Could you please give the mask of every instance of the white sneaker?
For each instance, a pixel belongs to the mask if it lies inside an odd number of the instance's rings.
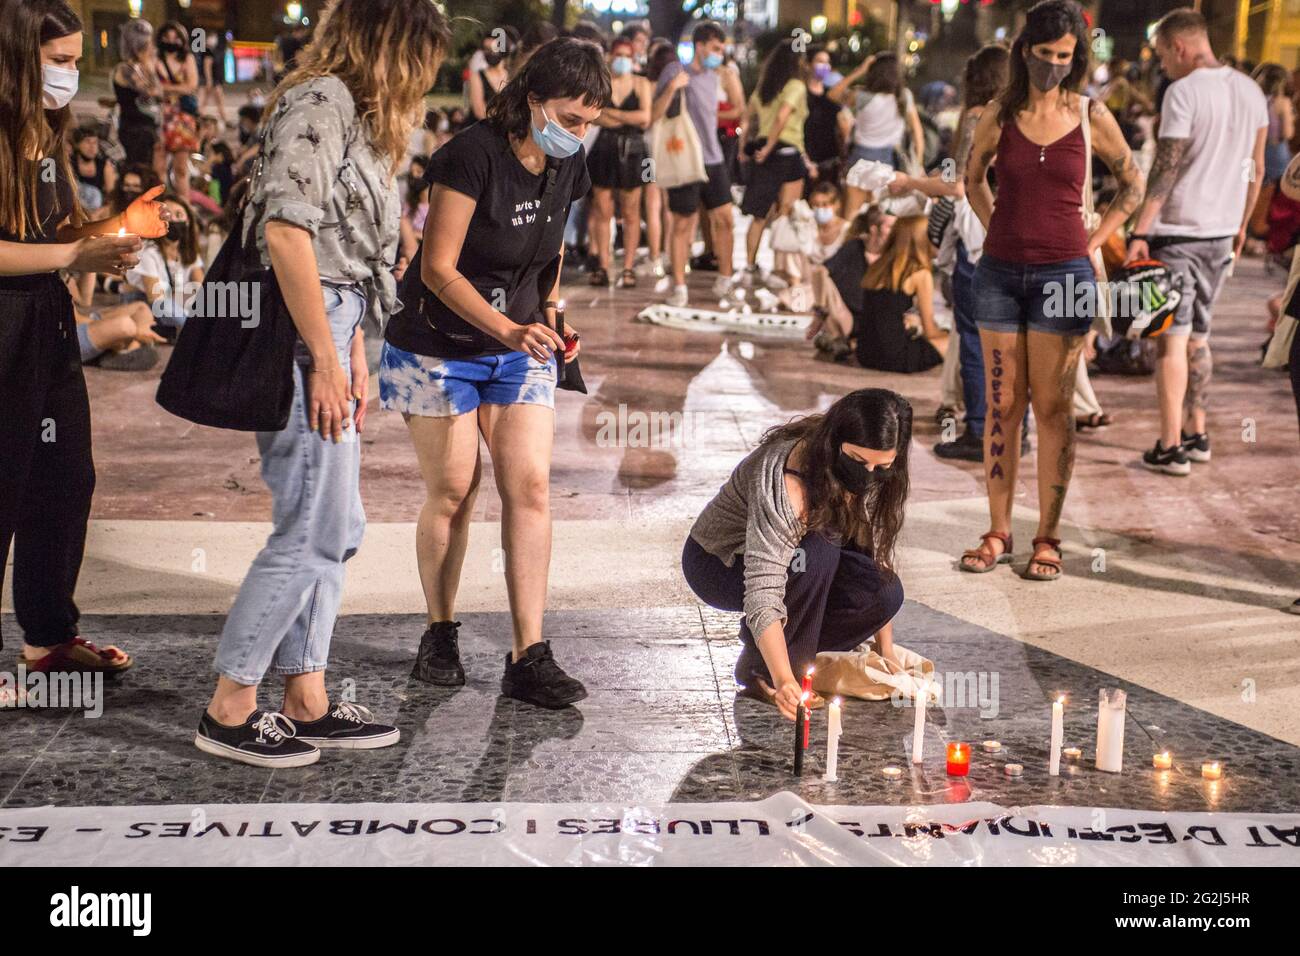
[[[686,285],[676,285],[667,300],[666,304],[673,307],[685,307],[688,303],[688,289]]]
[[[653,287],[656,294],[663,294],[669,292],[673,286],[673,281],[671,276],[666,275],[659,278]]]
[[[715,279],[712,288],[712,296],[719,298],[726,297],[731,290],[733,284],[732,277],[718,275]]]

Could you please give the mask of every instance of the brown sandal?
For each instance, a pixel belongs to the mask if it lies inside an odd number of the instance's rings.
[[[619,281],[619,286],[623,288],[633,288],[637,286],[637,276],[633,269],[628,268],[623,270]]]
[[[959,568],[970,573],[989,573],[999,564],[1008,563],[1012,560],[1013,538],[1011,534],[994,531],[990,531],[981,535],[981,545],[976,549],[967,549],[959,561]],[[991,538],[1002,542],[1003,548],[1001,553],[995,555],[988,543]],[[964,563],[969,559],[976,559],[982,562],[982,566]]]
[[[1022,576],[1027,580],[1042,581],[1054,581],[1060,578],[1062,570],[1063,553],[1060,548],[1060,539],[1048,537],[1035,537],[1033,541],[1034,553]],[[1040,544],[1045,544],[1057,552],[1057,557],[1047,557],[1039,555],[1038,550]],[[1031,570],[1035,564],[1056,569],[1051,573],[1035,572]]]

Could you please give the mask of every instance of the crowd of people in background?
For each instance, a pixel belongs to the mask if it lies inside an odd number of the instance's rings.
[[[1203,17],[1187,8],[1165,15],[1138,61],[1095,65],[1083,12],[1073,0],[1044,0],[1030,11],[1013,45],[991,44],[969,56],[959,89],[939,80],[913,92],[906,61],[890,50],[851,56],[844,48],[779,37],[760,57],[710,20],[692,25],[688,53],[634,21],[612,36],[593,23],[491,27],[464,65],[462,103],[421,110],[451,41],[448,25],[432,5],[406,0],[337,0],[330,15],[339,35],[293,30],[277,45],[275,91],[255,94],[228,120],[217,55],[181,23],[132,19],[121,28],[111,114],[50,129],[76,197],[43,197],[41,235],[75,235],[104,244],[59,265],[60,288],[35,305],[72,316],[82,363],[125,372],[153,368],[187,322],[186,302],[246,205],[266,211],[257,248],[278,278],[305,350],[294,398],[312,426],[259,435],[265,475],[277,502],[277,529],[244,583],[218,652],[219,683],[199,733],[200,748],[247,762],[312,761],[319,746],[386,747],[397,735],[357,706],[327,700],[322,675],[345,562],[359,544],[358,447],[335,451],[317,439],[362,426],[368,377],[366,331],[385,334],[378,371],[382,407],[403,412],[428,486],[416,548],[430,613],[414,674],[430,683],[464,683],[452,614],[469,508],[479,481],[478,434],[510,467],[497,469],[510,554],[536,554],[536,568],[508,571],[516,640],[502,682],[518,698],[560,707],[586,696],[540,639],[550,535],[546,495],[551,445],[538,439],[579,338],[555,323],[561,276],[599,288],[647,286],[668,310],[804,314],[810,359],[905,375],[940,366],[933,411],[944,432],[937,456],[983,463],[991,522],[978,547],[955,557],[962,572],[987,573],[1012,560],[1011,509],[1019,460],[1038,436],[1040,521],[1023,577],[1052,582],[1063,574],[1059,530],[1078,434],[1110,425],[1089,373],[1154,374],[1161,429],[1140,464],[1171,477],[1211,460],[1206,411],[1213,368],[1209,340],[1214,303],[1238,256],[1259,255],[1278,267],[1299,248],[1300,190],[1294,75],[1280,66],[1216,59]],[[1105,316],[1098,280],[1153,261],[1181,284],[1182,296],[1159,338],[1129,338]],[[860,395],[841,416],[885,416],[890,455],[850,454],[809,486],[868,489],[870,472],[905,464],[912,410],[895,395]],[[40,0],[46,109],[64,125],[71,96],[58,79],[81,28],[57,0]],[[1300,411],[1299,265],[1260,325],[1286,348]],[[269,671],[289,675],[285,712],[298,726],[297,741],[256,705],[257,686]],[[515,228],[540,207],[556,260],[535,259]],[[361,25],[368,14],[420,26],[408,45],[377,39]],[[785,435],[828,470],[834,435],[807,430]],[[1091,307],[1053,309],[1048,287],[1093,289]],[[3,245],[23,248],[28,211],[9,203]],[[284,535],[318,542],[312,565],[285,558]],[[774,695],[788,691],[789,661],[763,652]],[[86,645],[106,669],[129,667],[125,652]],[[902,589],[868,597],[896,611]],[[317,481],[326,497],[306,503],[298,492]],[[390,77],[361,55],[403,65]],[[762,638],[771,607],[755,615],[754,641]],[[28,282],[16,257],[4,275]],[[493,295],[507,285],[515,298],[504,308]]]

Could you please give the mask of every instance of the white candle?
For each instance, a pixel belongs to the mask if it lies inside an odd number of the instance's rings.
[[[896,780],[901,778],[902,772],[901,768],[891,765],[883,767],[882,772],[885,777],[891,780]]]
[[[994,740],[986,740],[982,742],[982,746],[985,752],[992,753],[996,753],[1000,751],[1001,747],[1001,742]]]
[[[1017,777],[1023,775],[1023,766],[1018,763],[1008,763],[1004,765],[1004,772],[1006,776]]]
[[[912,762],[915,764],[923,762],[923,745],[926,703],[928,695],[928,682],[922,682],[914,700],[915,711],[912,753]]]
[[[1097,729],[1096,768],[1103,771],[1117,773],[1122,771],[1123,748],[1126,704],[1126,694],[1123,690],[1102,688],[1100,692]]]
[[[1217,762],[1208,762],[1202,764],[1201,771],[1203,778],[1210,780],[1219,780],[1222,776],[1222,766]]]
[[[1052,703],[1051,734],[1049,764],[1049,775],[1058,776],[1060,772],[1060,764],[1063,739],[1063,706],[1065,698],[1062,696]]]
[[[1062,753],[1063,757],[1068,761],[1074,763],[1082,759],[1082,751],[1080,748],[1072,747],[1070,748],[1063,748]]]
[[[826,770],[823,777],[825,781],[833,782],[837,780],[838,746],[842,730],[841,713],[841,699],[837,697],[831,701],[828,710],[828,737]]]

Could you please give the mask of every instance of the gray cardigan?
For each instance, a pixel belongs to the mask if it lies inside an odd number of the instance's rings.
[[[737,555],[744,555],[744,615],[756,640],[774,620],[786,620],[787,614],[784,600],[788,567],[805,532],[786,492],[784,466],[796,442],[788,439],[757,448],[738,464],[732,474],[695,522],[689,534],[703,548],[731,567]]]

